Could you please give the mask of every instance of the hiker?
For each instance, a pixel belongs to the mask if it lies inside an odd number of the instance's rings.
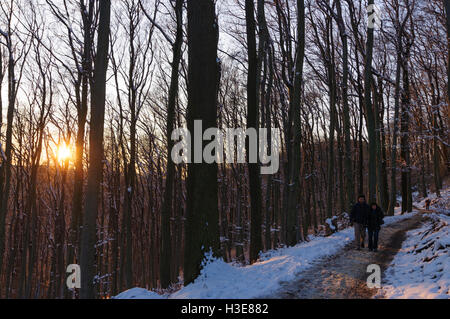
[[[431,201],[428,197],[425,202],[426,210],[429,210],[430,208]]]
[[[360,248],[364,248],[365,233],[365,229],[367,225],[367,218],[369,211],[369,207],[366,202],[364,195],[359,195],[357,203],[353,207],[350,216],[350,221],[354,227],[355,237],[355,241],[356,249],[360,250]]]
[[[368,243],[369,251],[377,252],[378,244],[378,237],[380,229],[382,224],[384,224],[383,217],[384,219],[384,214],[381,208],[375,203],[371,203],[367,221],[368,234],[369,238]]]

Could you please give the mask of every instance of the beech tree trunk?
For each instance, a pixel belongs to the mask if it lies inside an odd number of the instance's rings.
[[[176,102],[178,91],[179,66],[181,58],[181,51],[183,40],[183,22],[182,18],[183,12],[183,0],[177,0],[175,6],[175,11],[177,22],[176,38],[172,48],[173,58],[171,68],[171,77],[169,91],[167,117],[167,127],[166,136],[168,148],[167,149],[167,160],[166,169],[167,173],[166,177],[163,203],[161,215],[161,248],[160,271],[161,288],[166,288],[170,285],[171,263],[171,247],[170,220],[172,209],[175,171],[175,167],[171,157],[171,153],[174,143],[170,137],[174,128]]]
[[[376,146],[375,117],[373,109],[372,97],[371,93],[372,89],[372,66],[373,54],[374,32],[374,28],[369,26],[368,25],[367,33],[365,65],[364,82],[364,102],[366,114],[366,123],[367,127],[369,144],[368,143],[369,159],[368,169],[369,171],[369,201],[376,201]],[[374,4],[374,0],[369,0],[368,3],[369,6]]]
[[[301,146],[301,97],[303,77],[303,67],[305,52],[305,11],[304,0],[297,0],[297,32],[298,36],[296,50],[295,66],[293,88],[292,99],[289,106],[293,117],[293,123],[289,123],[290,127],[292,139],[291,157],[289,165],[288,187],[286,191],[288,192],[287,203],[287,245],[292,246],[297,243],[297,227],[298,207],[300,187]]]
[[[217,95],[220,76],[220,65],[217,59],[218,31],[218,23],[216,17],[214,0],[187,0],[188,36],[188,104],[187,125],[189,132],[194,133],[194,120],[202,120],[202,133],[208,128],[217,127]],[[207,254],[212,253],[213,256],[219,256],[220,245],[218,219],[219,221],[218,204],[217,163],[205,163],[202,159],[201,163],[191,162],[188,166],[187,195],[187,203],[185,235],[184,282],[185,286],[194,281],[200,273],[202,262]],[[192,149],[203,149],[207,142],[197,145],[193,142]]]
[[[11,31],[9,28],[5,37],[8,54],[8,103],[7,118],[6,141],[4,154],[2,154],[2,164],[0,170],[0,195],[1,199],[0,208],[0,275],[2,274],[4,253],[5,251],[5,239],[6,217],[8,210],[9,197],[11,185],[12,155],[12,144],[13,126],[15,107],[16,95],[17,91],[15,73],[15,64],[12,40],[11,37]]]
[[[338,16],[338,25],[342,43],[342,51],[343,67],[342,90],[343,108],[342,113],[343,119],[343,123],[345,151],[344,155],[345,177],[346,204],[345,207],[350,212],[352,206],[355,201],[354,188],[352,161],[352,153],[350,133],[350,115],[348,99],[348,80],[349,72],[348,49],[347,35],[340,1],[336,1],[336,5]]]
[[[80,297],[84,299],[93,299],[96,295],[95,287],[96,267],[95,263],[96,257],[96,221],[98,213],[100,194],[100,189],[103,177],[103,141],[104,125],[106,82],[106,75],[108,64],[108,57],[110,26],[111,0],[100,0],[99,4],[100,12],[98,31],[97,53],[95,63],[93,83],[91,95],[91,115],[89,139],[89,156],[88,179],[86,194],[86,202],[83,221],[81,244],[81,286]]]

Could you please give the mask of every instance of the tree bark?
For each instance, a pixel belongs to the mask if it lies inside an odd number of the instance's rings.
[[[189,132],[194,132],[194,120],[202,120],[202,132],[207,128],[217,127],[217,96],[220,73],[219,62],[217,61],[218,27],[215,11],[215,2],[211,0],[187,0],[188,35],[188,111],[187,120]],[[219,256],[220,244],[219,238],[218,209],[217,163],[197,163],[193,162],[188,165],[187,196],[187,205],[185,235],[184,282],[186,285],[194,281],[199,274],[206,254],[212,253],[213,256]],[[203,142],[200,146],[193,143],[192,148],[202,149],[207,144]]]
[[[409,137],[409,117],[410,107],[409,76],[408,68],[409,52],[409,48],[406,48],[405,56],[402,58],[403,80],[401,107],[401,157],[402,161],[401,182],[402,203],[401,208],[402,213],[412,211],[412,201],[411,178],[411,167]]]
[[[293,247],[297,242],[297,235],[298,197],[300,189],[300,176],[301,154],[301,96],[303,77],[303,67],[305,51],[305,11],[304,0],[297,0],[297,32],[298,36],[296,50],[295,66],[292,98],[289,105],[293,119],[293,123],[289,123],[292,137],[292,142],[288,141],[288,143],[292,143],[291,156],[289,167],[288,186],[286,191],[288,192],[287,203],[287,215],[286,244]]]
[[[84,18],[83,21],[84,36],[81,81],[81,87],[78,83],[74,90],[82,96],[80,100],[77,93],[77,101],[78,105],[77,114],[78,129],[75,143],[76,147],[75,154],[75,165],[74,186],[72,202],[72,208],[71,225],[69,235],[68,258],[68,262],[77,262],[75,257],[79,252],[80,227],[82,222],[83,188],[84,176],[83,163],[85,136],[85,129],[88,107],[88,102],[89,84],[91,79],[92,67],[92,62],[91,57],[93,40],[91,36],[91,30],[93,21],[94,7],[94,1],[90,0],[87,12],[87,16],[82,13]]]
[[[92,299],[96,297],[95,288],[96,267],[95,263],[96,247],[96,221],[98,213],[100,193],[100,189],[103,177],[103,142],[106,86],[106,75],[108,64],[108,57],[110,26],[111,0],[100,0],[99,6],[100,14],[98,32],[97,53],[95,63],[94,75],[91,96],[91,117],[89,139],[89,158],[88,179],[86,195],[86,202],[83,221],[81,244],[81,286],[80,297],[84,299]]]
[[[397,200],[397,187],[396,183],[397,169],[397,143],[399,127],[400,107],[400,100],[401,68],[401,64],[403,48],[402,35],[403,31],[400,26],[398,11],[396,11],[396,23],[398,23],[396,38],[396,74],[395,83],[394,104],[394,108],[393,131],[391,145],[391,154],[390,158],[391,168],[391,189],[390,194],[388,211],[388,215],[393,216],[395,207]]]
[[[450,116],[449,112],[450,108],[450,0],[444,0],[445,2],[445,6],[444,4],[446,16],[447,42],[448,52],[447,63],[447,123],[449,127],[450,125]],[[450,162],[448,156],[446,156],[447,161],[446,165],[447,167],[447,171],[450,171]],[[449,147],[443,147],[446,151]],[[447,138],[447,143],[449,142],[450,138]],[[447,152],[444,153],[447,154]]]
[[[12,40],[11,39],[11,30],[9,29],[7,34],[5,37],[8,53],[8,101],[7,120],[6,139],[4,156],[0,170],[0,194],[1,198],[0,209],[0,275],[2,274],[4,253],[5,251],[5,227],[6,217],[8,210],[9,197],[11,185],[12,155],[12,150],[13,146],[12,144],[13,126],[15,107],[17,88],[16,89],[15,68],[15,64]]]
[[[352,163],[352,153],[350,133],[350,114],[348,100],[348,80],[349,70],[347,33],[346,33],[344,20],[342,14],[342,10],[340,1],[336,1],[336,5],[338,16],[338,25],[342,42],[342,47],[343,53],[342,57],[343,61],[342,95],[343,103],[343,123],[344,137],[345,151],[344,156],[346,196],[346,208],[349,212],[355,200],[354,189],[354,185]]]
[[[170,285],[171,263],[171,249],[170,220],[172,208],[175,167],[171,157],[171,153],[174,143],[170,137],[174,128],[176,102],[178,91],[179,66],[181,58],[181,51],[183,40],[183,19],[182,21],[183,0],[177,0],[175,6],[175,11],[177,23],[176,39],[172,48],[173,58],[171,66],[171,80],[169,89],[167,119],[167,126],[166,137],[168,146],[167,151],[166,178],[164,196],[161,215],[161,248],[160,271],[160,280],[162,288],[166,288]]]
[[[258,97],[259,93],[258,72],[260,71],[256,47],[256,24],[254,16],[254,0],[246,0],[245,4],[246,26],[248,53],[247,95],[247,128],[253,128],[258,132],[259,114],[259,108]],[[251,205],[250,209],[250,262],[252,263],[257,260],[259,253],[262,249],[261,226],[261,185],[258,171],[259,167],[259,163],[248,163],[249,179],[249,188]],[[249,151],[250,149],[249,140],[247,137],[246,145],[247,161],[249,158]],[[259,144],[255,149],[259,150]]]
[[[374,111],[373,111],[371,91],[372,89],[372,66],[373,54],[374,32],[373,27],[368,26],[367,31],[366,53],[365,62],[364,91],[364,102],[366,114],[366,121],[369,143],[368,147],[369,151],[369,201],[376,201],[376,145],[375,122]],[[368,3],[369,6],[374,4],[374,0],[369,0]]]

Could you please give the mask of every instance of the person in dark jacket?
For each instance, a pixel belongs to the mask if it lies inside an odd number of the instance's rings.
[[[367,221],[368,234],[369,238],[369,250],[376,252],[378,247],[378,237],[381,226],[384,222],[383,223],[384,214],[380,207],[375,203],[371,203]]]
[[[365,229],[367,225],[367,219],[370,208],[367,204],[365,200],[365,196],[361,194],[358,198],[358,201],[353,207],[350,214],[350,222],[353,224],[355,233],[355,244],[357,249],[364,248],[365,234]]]
[[[425,202],[425,204],[426,210],[430,210],[430,207],[431,201],[428,197]]]

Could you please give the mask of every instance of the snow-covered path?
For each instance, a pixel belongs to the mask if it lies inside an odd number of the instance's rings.
[[[368,289],[366,281],[369,274],[366,267],[371,264],[376,264],[381,266],[382,275],[393,258],[402,245],[407,231],[416,228],[421,224],[422,214],[417,212],[402,220],[396,217],[386,217],[390,222],[385,225],[380,232],[379,245],[379,250],[377,253],[368,251],[368,249],[357,250],[353,248],[353,245],[347,245],[335,254],[319,261],[314,266],[299,274],[296,280],[281,283],[281,288],[273,294],[265,295],[261,297],[268,298],[299,299],[320,298],[331,298],[335,299],[348,298],[370,298],[378,292],[378,288]]]
[[[314,285],[320,283],[325,291],[322,296],[327,296],[326,285],[330,285],[335,290],[334,297],[357,296],[351,291],[338,293],[338,289],[353,289],[355,281],[351,281],[353,269],[359,277],[365,276],[366,265],[372,263],[372,259],[383,256],[389,251],[393,255],[396,251],[380,249],[378,254],[362,251],[358,252],[351,250],[348,246],[354,240],[354,233],[352,228],[347,228],[328,237],[316,237],[307,242],[301,243],[293,247],[279,249],[270,251],[262,255],[260,261],[251,265],[243,267],[235,264],[226,263],[222,260],[212,260],[205,265],[195,282],[170,294],[161,294],[141,288],[134,288],[123,292],[114,298],[123,299],[146,299],[165,298],[188,299],[192,298],[203,299],[215,298],[220,299],[225,298],[236,299],[265,297],[270,298],[296,298],[321,297],[318,293],[314,292]],[[413,228],[420,217],[414,217],[417,212],[413,212],[409,214],[386,217],[381,234],[381,245],[390,246],[387,242],[392,239],[394,233],[405,234],[407,230]],[[316,278],[310,294],[305,296],[292,294],[292,291],[300,291],[301,278]],[[330,262],[334,262],[333,267],[342,267],[350,276],[333,276],[328,267]],[[360,298],[369,297],[375,292],[366,293],[359,295]],[[387,264],[391,257],[386,259],[383,263]],[[318,275],[318,271],[324,271],[323,275]],[[397,245],[401,246],[401,240]],[[332,280],[337,280],[335,284]]]
[[[369,252],[367,248],[358,251],[353,248],[354,232],[351,227],[337,232],[327,237],[311,237],[309,242],[304,242],[292,247],[272,250],[262,254],[260,260],[252,265],[244,266],[225,262],[221,259],[210,259],[204,266],[195,282],[171,293],[159,293],[141,288],[132,288],[114,297],[120,299],[153,299],[157,298],[196,299],[307,298],[408,298],[443,297],[450,296],[450,278],[447,270],[450,265],[450,254],[448,250],[450,246],[450,186],[440,192],[443,197],[437,198],[432,193],[428,198],[432,199],[431,207],[432,211],[424,211],[425,199],[415,203],[413,212],[401,215],[397,208],[395,216],[386,216],[380,234],[378,253]],[[367,287],[367,267],[370,263],[380,265],[382,273],[381,289]],[[427,292],[426,296],[419,292],[425,288]]]

